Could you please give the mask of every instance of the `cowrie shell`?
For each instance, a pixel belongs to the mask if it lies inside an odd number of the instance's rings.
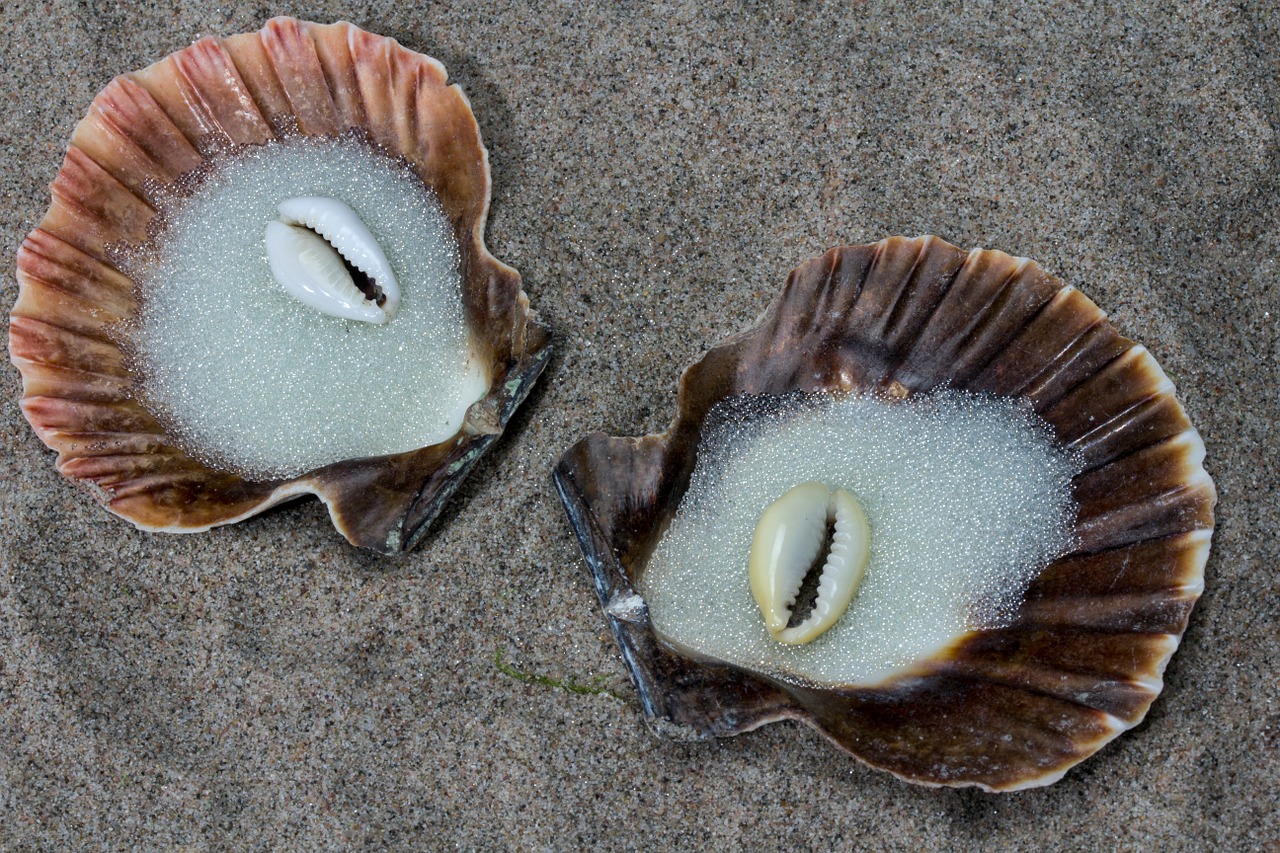
[[[383,250],[352,208],[337,199],[318,197],[295,197],[278,204],[279,220],[268,222],[266,229],[266,250],[273,276],[290,296],[320,312],[342,318],[378,324],[386,323],[394,314],[400,302],[400,288]],[[344,258],[352,266],[364,273],[381,291],[381,298],[376,302],[368,298],[356,285],[344,262]]]
[[[832,627],[846,611],[864,574],[870,553],[870,528],[863,507],[849,491],[819,482],[810,482],[793,487],[764,510],[756,526],[749,558],[749,585],[771,635],[780,642],[793,645],[810,642]],[[826,547],[814,608],[799,625],[787,628],[803,581]],[[826,536],[829,525],[834,528],[828,545]]]

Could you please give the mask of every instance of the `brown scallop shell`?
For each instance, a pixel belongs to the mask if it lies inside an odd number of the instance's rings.
[[[1162,687],[1162,674],[1201,591],[1213,522],[1214,486],[1202,468],[1203,446],[1174,396],[1172,385],[1146,350],[1118,334],[1095,303],[1026,260],[993,251],[964,252],[934,237],[835,249],[800,266],[755,325],[712,349],[680,379],[677,417],[665,432],[636,439],[590,435],[565,452],[553,475],[649,723],[662,734],[691,739],[734,735],[783,718],[807,722],[862,761],[912,782],[1005,791],[1048,784],[1142,718]],[[711,407],[730,396],[852,391],[921,392],[942,386],[1026,398],[1050,425],[1058,441],[1083,453],[1085,468],[1073,481],[1079,547],[1040,572],[1010,626],[969,633],[941,656],[872,688],[817,689],[767,678],[716,661],[691,658],[657,639],[635,591],[650,554],[688,486],[704,421]]]
[[[118,77],[99,93],[76,130],[52,189],[52,206],[18,254],[19,296],[11,315],[10,355],[24,378],[23,412],[41,439],[58,453],[57,467],[64,475],[95,486],[108,509],[146,530],[192,533],[252,516],[279,502],[310,493],[327,503],[335,527],[352,543],[389,554],[411,549],[476,460],[494,442],[547,363],[550,337],[529,307],[518,273],[489,254],[483,239],[490,194],[489,160],[467,100],[437,61],[343,22],[328,26],[277,17],[258,32],[222,39],[206,38],[143,70]],[[110,261],[117,249],[146,242],[160,192],[203,164],[209,155],[288,136],[335,136],[353,132],[405,161],[436,191],[461,247],[464,306],[474,337],[486,347],[493,381],[488,395],[471,407],[458,433],[442,443],[401,454],[339,462],[285,481],[253,482],[205,466],[179,449],[152,415],[134,400],[133,379],[109,331],[137,311],[134,283]]]

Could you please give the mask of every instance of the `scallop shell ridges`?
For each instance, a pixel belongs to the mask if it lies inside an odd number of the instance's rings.
[[[940,386],[1026,398],[1062,442],[1079,450],[1087,462],[1073,482],[1079,548],[1049,565],[1033,582],[1012,625],[968,634],[944,658],[925,661],[902,676],[871,688],[815,689],[771,680],[713,661],[689,659],[657,640],[644,611],[627,621],[605,613],[634,680],[646,718],[657,732],[673,728],[705,738],[738,734],[784,718],[804,721],[864,762],[915,783],[1007,791],[1049,784],[1143,717],[1162,687],[1162,675],[1201,591],[1213,524],[1214,486],[1202,467],[1204,447],[1173,395],[1172,384],[1144,348],[1118,334],[1095,303],[1030,262],[994,250],[965,252],[933,236],[837,249],[799,266],[755,325],[710,350],[681,376],[676,419],[665,432],[636,439],[591,434],[564,453],[553,475],[603,604],[634,595],[639,575],[690,481],[703,422],[712,406],[729,396],[872,390],[914,394]]]
[[[491,256],[483,242],[490,190],[488,157],[466,98],[437,61],[346,23],[322,25],[277,17],[256,32],[223,39],[205,38],[143,70],[118,77],[99,93],[74,133],[64,163],[52,186],[52,207],[18,252],[19,296],[11,315],[10,356],[24,377],[23,412],[41,439],[58,453],[57,468],[65,475],[95,486],[107,509],[148,531],[193,532],[240,520],[290,498],[313,493],[326,503],[335,526],[350,542],[388,554],[413,548],[478,457],[494,442],[547,363],[550,337],[530,308],[517,272]],[[333,136],[353,130],[408,162],[436,192],[460,242],[464,308],[473,336],[486,346],[494,379],[487,395],[471,407],[460,431],[448,441],[403,454],[338,462],[287,481],[251,482],[207,467],[182,452],[130,392],[132,378],[108,329],[137,311],[132,282],[111,264],[109,247],[144,243],[160,190],[205,163],[206,155],[294,135]]]

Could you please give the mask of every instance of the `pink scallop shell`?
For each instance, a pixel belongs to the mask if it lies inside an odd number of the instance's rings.
[[[326,26],[277,17],[258,32],[200,41],[143,70],[120,76],[99,93],[73,135],[64,163],[52,186],[52,206],[18,254],[19,296],[11,315],[10,356],[23,375],[22,410],[41,440],[58,452],[57,469],[70,478],[92,485],[108,509],[148,531],[193,532],[245,519],[285,500],[312,493],[327,504],[335,527],[352,543],[389,554],[411,549],[480,455],[494,442],[547,363],[550,336],[531,311],[517,272],[494,258],[483,244],[491,184],[487,154],[466,98],[437,61],[343,22]],[[406,161],[438,195],[462,248],[463,300],[474,338],[484,344],[494,379],[488,395],[471,407],[459,432],[444,442],[407,453],[339,462],[285,481],[254,482],[210,468],[184,453],[132,393],[134,380],[109,330],[136,312],[135,284],[112,263],[113,249],[146,243],[159,192],[203,165],[210,155],[291,135],[333,136],[353,132]]]

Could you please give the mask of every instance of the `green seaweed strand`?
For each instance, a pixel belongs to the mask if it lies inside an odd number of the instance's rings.
[[[499,645],[496,650],[494,660],[496,667],[504,674],[525,683],[536,684],[563,690],[577,695],[605,695],[619,701],[626,701],[603,684],[609,676],[600,675],[594,676],[586,683],[579,681],[576,676],[571,676],[566,680],[560,680],[543,675],[522,671],[504,660],[505,649]]]

